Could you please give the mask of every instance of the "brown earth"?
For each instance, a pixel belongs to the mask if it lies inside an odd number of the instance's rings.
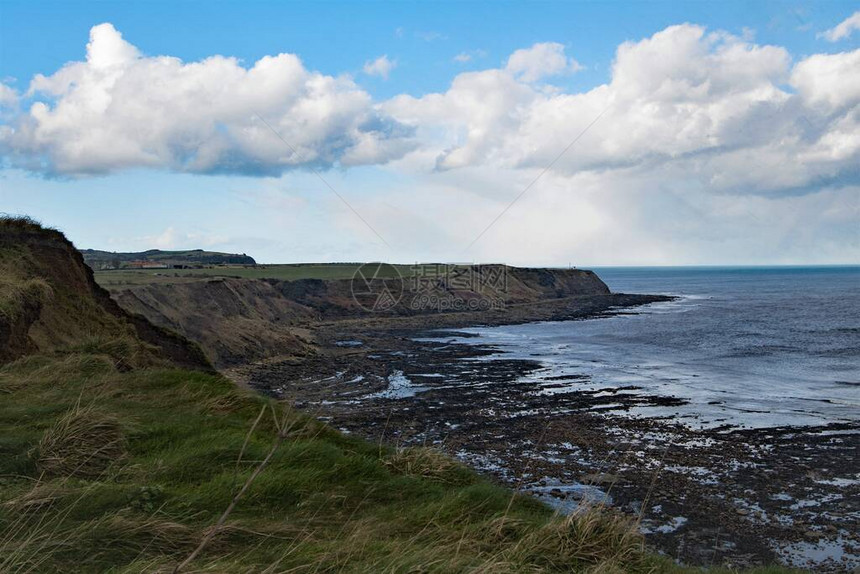
[[[533,320],[534,314],[511,310],[537,303],[556,302],[572,297],[603,297],[601,305],[616,304],[616,297],[592,271],[569,270],[527,269],[489,265],[475,268],[474,275],[460,282],[439,280],[413,285],[410,279],[396,278],[385,286],[395,292],[396,303],[380,313],[369,312],[360,306],[376,303],[379,293],[352,295],[361,286],[350,280],[295,280],[221,278],[163,284],[148,284],[114,289],[111,294],[124,309],[144,316],[155,324],[178,332],[201,345],[209,359],[222,368],[278,356],[307,356],[316,352],[312,333],[307,329],[327,321],[354,320],[388,320],[399,317],[431,318],[457,303],[466,310],[461,314],[472,322],[485,314],[466,311],[493,306],[507,311],[497,317],[509,321]]]
[[[142,316],[124,310],[94,280],[92,272],[74,246],[61,232],[43,227],[27,219],[19,218],[2,218],[0,222],[0,363],[7,362],[32,352],[54,352],[85,345],[112,349],[124,355],[123,360],[153,361],[165,359],[178,366],[195,369],[212,370],[212,366],[197,345],[169,330],[153,325]]]

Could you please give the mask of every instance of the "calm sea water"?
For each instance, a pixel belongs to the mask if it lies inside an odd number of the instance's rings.
[[[651,305],[636,310],[637,314],[600,319],[467,329],[481,337],[461,342],[495,345],[506,358],[518,357],[541,361],[544,375],[585,374],[589,378],[572,386],[593,389],[635,385],[641,393],[678,396],[690,402],[682,407],[645,407],[630,414],[638,416],[674,416],[695,427],[725,426],[760,427],[791,425],[819,425],[835,422],[860,422],[860,267],[846,267],[710,268],[601,268],[594,269],[614,292],[671,294],[681,297],[676,301]]]

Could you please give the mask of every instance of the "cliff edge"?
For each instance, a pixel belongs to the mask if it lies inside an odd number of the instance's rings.
[[[178,334],[152,324],[145,317],[125,311],[94,280],[92,270],[86,265],[80,253],[61,232],[44,227],[29,218],[3,217],[0,221],[0,363],[5,363],[34,352],[48,353],[86,348],[105,352],[127,366],[165,362],[186,368],[211,371],[213,367],[199,347]]]
[[[416,285],[413,277],[401,276],[389,280],[388,286],[394,290],[397,303],[384,311],[371,313],[360,305],[353,292],[363,287],[356,279],[309,279],[287,280],[272,278],[257,279],[226,277],[170,282],[156,281],[111,289],[111,294],[124,309],[144,316],[156,325],[175,331],[200,344],[213,364],[224,366],[245,363],[279,355],[304,356],[314,353],[312,328],[322,322],[365,318],[428,317],[459,310],[482,310],[486,307],[468,303],[499,303],[503,306],[518,306],[568,298],[610,296],[610,289],[593,271],[573,269],[518,268],[499,265],[483,265],[465,269],[469,273],[454,280],[446,276]],[[460,306],[439,305],[451,301],[465,303]]]

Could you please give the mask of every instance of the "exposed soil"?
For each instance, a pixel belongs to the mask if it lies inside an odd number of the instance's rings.
[[[86,265],[80,253],[61,232],[45,228],[25,218],[0,218],[0,281],[6,305],[12,306],[0,314],[0,365],[33,352],[51,352],[92,341],[134,340],[141,355],[155,355],[180,367],[210,371],[214,370],[198,345],[119,306],[109,293],[95,282],[92,270]]]
[[[608,301],[624,301],[625,295],[610,295],[609,288],[592,271],[577,269],[536,269],[489,265],[452,268],[461,272],[451,271],[447,266],[429,265],[418,266],[414,276],[402,276],[390,265],[391,277],[374,279],[374,264],[369,264],[368,277],[356,275],[353,279],[311,279],[291,280],[200,277],[193,281],[153,282],[134,285],[109,285],[113,297],[124,310],[144,316],[155,325],[175,331],[200,345],[214,365],[224,368],[279,355],[301,355],[314,353],[313,344],[301,333],[308,327],[327,321],[350,321],[367,314],[362,309],[386,304],[391,303],[380,316],[385,319],[422,317],[421,321],[433,321],[439,309],[460,304],[462,316],[478,322],[509,319],[529,313],[548,317],[564,308],[568,297],[593,301],[582,304],[585,311],[593,305],[602,306]],[[488,311],[478,314],[467,309],[486,309],[494,305],[508,309],[503,313]]]
[[[848,571],[860,566],[860,457],[860,426],[840,425],[810,428],[734,429],[694,430],[667,419],[628,417],[624,412],[639,405],[676,405],[682,400],[669,396],[649,396],[633,387],[596,392],[566,390],[574,381],[567,377],[548,378],[537,361],[485,358],[496,351],[486,346],[451,344],[441,329],[542,320],[567,320],[620,312],[620,308],[667,299],[663,297],[615,295],[576,297],[508,308],[504,313],[450,314],[397,318],[380,316],[320,324],[312,334],[320,352],[302,357],[276,359],[236,369],[231,374],[263,392],[289,400],[336,427],[375,440],[404,445],[435,445],[509,485],[529,491],[566,511],[584,499],[608,502],[638,517],[651,545],[684,563],[744,566],[780,561],[812,566],[818,571]],[[415,340],[430,337],[441,341]]]

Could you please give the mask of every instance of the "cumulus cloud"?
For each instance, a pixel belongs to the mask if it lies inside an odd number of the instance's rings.
[[[325,176],[338,188],[354,185],[369,192],[349,200],[407,260],[449,260],[464,257],[462,250],[538,175],[541,180],[464,256],[477,260],[532,264],[597,263],[622,264],[846,262],[860,258],[860,202],[860,50],[793,58],[786,49],[688,23],[618,46],[607,81],[585,90],[567,90],[556,85],[559,77],[580,67],[560,43],[542,43],[514,52],[498,67],[458,73],[444,91],[374,101],[350,76],[331,76],[308,70],[295,54],[278,54],[244,65],[232,57],[215,56],[194,62],[147,54],[125,40],[109,23],[92,28],[86,59],[33,78],[26,88],[0,83],[0,151],[5,165],[53,175],[80,176],[140,168],[199,173],[281,174],[281,178],[260,178],[247,186],[292,182],[305,189],[307,175],[293,169],[385,165],[383,170],[335,170]],[[318,222],[307,216],[304,200],[272,190],[257,198],[253,217],[270,217],[269,239],[282,233],[286,213],[307,233],[309,253],[320,254],[318,237],[330,237],[333,218],[344,235],[329,240],[336,260],[387,257],[391,254],[361,251],[375,241],[368,229],[333,197]],[[170,246],[218,243],[228,238],[181,230],[191,226],[161,222],[163,233],[138,239],[144,244]],[[287,147],[257,118],[258,114],[291,144]],[[373,73],[389,73],[394,63],[387,68],[368,62]],[[341,241],[351,245],[348,256],[336,251]]]
[[[527,49],[521,49],[514,52],[509,58],[506,65],[506,70],[525,82],[533,82],[548,77],[568,72],[580,71],[582,67],[575,59],[566,57],[564,46],[558,43],[538,43]]]
[[[474,50],[461,52],[452,58],[453,61],[459,63],[466,63],[478,58],[482,58],[486,56],[487,52],[481,49]]]
[[[552,84],[556,77],[581,67],[559,43],[541,43],[513,52],[501,67],[459,73],[444,92],[399,96],[377,103],[348,76],[329,76],[307,70],[295,54],[268,55],[247,68],[234,59],[217,55],[195,63],[143,54],[108,23],[92,28],[86,61],[72,62],[49,76],[34,76],[25,95],[5,87],[0,90],[0,100],[18,110],[2,118],[0,146],[9,163],[39,172],[70,175],[107,173],[134,166],[200,173],[274,174],[293,168],[389,164],[410,174],[439,174],[479,169],[521,173],[528,179],[551,164],[551,173],[563,179],[592,174],[628,174],[632,181],[685,182],[713,193],[741,195],[803,194],[830,185],[857,185],[860,149],[860,51],[812,55],[795,62],[786,49],[685,23],[618,46],[608,81],[584,91],[566,91]],[[384,56],[367,63],[365,72],[386,76],[395,63]],[[284,146],[257,117],[258,113],[297,150]],[[562,156],[558,155],[581,135],[581,139]],[[495,193],[493,185],[481,193]]]
[[[12,108],[17,105],[19,96],[15,89],[1,82],[0,83],[0,109],[7,108]]]
[[[836,42],[850,37],[854,31],[860,30],[860,12],[859,10],[833,28],[826,31],[821,35],[830,42]]]
[[[417,128],[425,156],[435,156],[435,169],[453,169],[479,165],[532,169],[545,168],[580,134],[587,130],[581,141],[551,167],[553,171],[571,176],[584,171],[630,170],[695,180],[718,192],[747,193],[796,192],[830,182],[856,182],[860,150],[858,118],[859,51],[833,55],[814,55],[792,65],[791,55],[781,47],[755,44],[731,35],[688,24],[668,28],[638,42],[628,42],[618,47],[610,81],[585,92],[565,93],[535,81],[571,66],[560,45],[540,45],[513,54],[504,68],[459,74],[446,92],[416,97],[398,96],[383,106],[392,117]]]
[[[370,96],[347,77],[334,77],[307,70],[296,55],[283,53],[262,58],[246,69],[236,59],[216,55],[201,61],[187,63],[169,56],[144,56],[109,23],[92,27],[85,61],[71,62],[50,76],[35,75],[26,96],[34,100],[30,108],[6,124],[0,135],[0,148],[13,164],[44,172],[69,175],[100,174],[130,167],[152,167],[199,173],[272,173],[306,165],[326,166],[384,163],[403,154],[411,147],[408,129],[380,113]],[[284,145],[258,117],[264,118],[294,149]]]
[[[390,60],[387,55],[383,55],[374,60],[365,62],[363,69],[364,73],[368,75],[381,77],[386,80],[388,79],[390,73],[397,65],[396,61]]]
[[[810,56],[796,65],[791,76],[791,83],[798,91],[806,103],[812,106],[823,108],[823,112],[831,113],[840,109],[857,107],[860,100],[860,50],[852,52],[833,54],[822,54]]]

